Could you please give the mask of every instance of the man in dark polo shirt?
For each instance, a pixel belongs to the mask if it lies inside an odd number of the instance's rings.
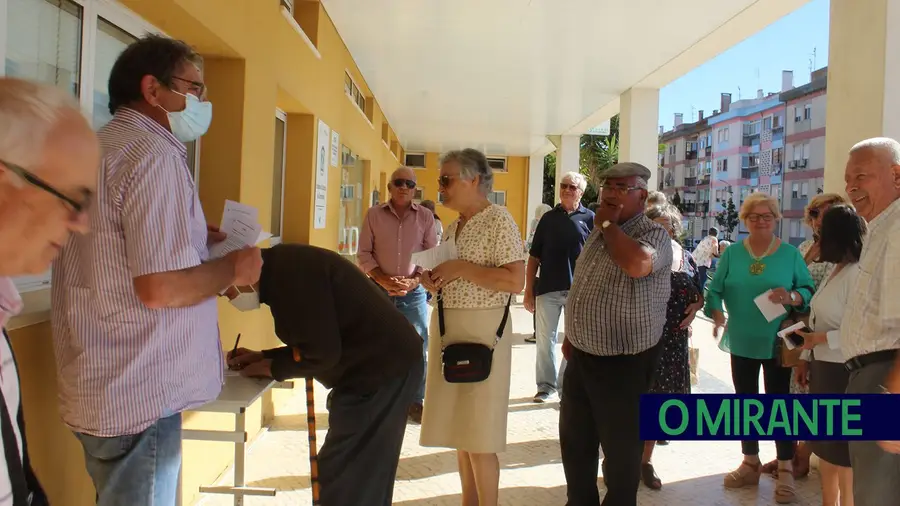
[[[561,314],[565,307],[577,259],[588,236],[593,229],[594,213],[581,205],[581,199],[587,184],[585,177],[575,171],[564,175],[559,188],[561,203],[542,217],[535,231],[530,250],[526,273],[525,308],[535,314],[536,360],[536,374],[537,392],[532,400],[536,403],[548,402],[562,389],[562,379],[566,364],[564,358],[561,365],[557,370],[557,331]],[[536,280],[539,267],[542,276]]]
[[[232,287],[226,294],[234,306],[243,311],[259,308],[261,303],[268,305],[273,316],[276,334],[287,346],[259,352],[241,349],[229,357],[229,366],[241,369],[242,376],[271,377],[278,380],[311,376],[332,390],[329,412],[329,429],[318,457],[321,503],[328,506],[390,505],[409,406],[415,395],[423,374],[422,339],[416,330],[394,306],[386,294],[353,264],[332,251],[305,245],[283,244],[262,251],[263,266],[258,284],[253,287]]]

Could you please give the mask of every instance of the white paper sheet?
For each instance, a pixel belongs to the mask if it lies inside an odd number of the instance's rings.
[[[783,315],[787,312],[783,305],[771,302],[768,298],[772,292],[772,290],[768,290],[755,298],[754,301],[756,305],[768,322],[770,322]]]
[[[259,243],[272,237],[272,234],[263,231],[261,226],[258,222],[258,210],[250,206],[228,200],[225,205],[225,209],[220,227],[220,231],[226,234],[226,238],[223,242],[212,245],[209,250],[210,259],[218,259],[234,251],[259,244]]]
[[[413,253],[411,263],[427,270],[430,270],[447,261],[458,259],[458,251],[454,241],[450,240],[442,243],[438,246],[424,251]]]

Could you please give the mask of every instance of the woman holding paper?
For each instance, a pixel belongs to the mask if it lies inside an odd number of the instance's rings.
[[[741,207],[740,218],[749,231],[749,237],[725,250],[720,259],[706,298],[705,314],[714,320],[714,337],[718,336],[725,329],[718,347],[731,355],[732,378],[736,394],[758,394],[759,370],[763,370],[766,394],[788,394],[792,369],[782,367],[775,352],[776,335],[782,322],[788,315],[787,308],[803,309],[811,298],[814,284],[803,257],[796,248],[781,241],[774,233],[780,214],[778,201],[774,197],[758,192],[747,197]],[[739,467],[724,478],[724,487],[739,488],[758,484],[761,472],[758,441],[742,441],[743,459]],[[791,441],[776,441],[779,471],[775,491],[775,501],[780,504],[792,503],[795,499],[792,465],[795,444]],[[728,310],[729,326],[725,325],[724,308]]]
[[[849,382],[849,373],[844,366],[844,357],[840,348],[840,328],[845,307],[859,272],[858,264],[866,231],[866,222],[849,205],[833,205],[820,220],[821,234],[817,242],[818,259],[832,266],[810,303],[811,310],[810,321],[811,333],[797,332],[804,340],[803,365],[795,369],[795,379],[804,384],[809,370],[809,392],[815,394],[844,393]],[[820,468],[823,505],[853,506],[852,475],[848,441],[811,441],[812,450],[820,459]]]

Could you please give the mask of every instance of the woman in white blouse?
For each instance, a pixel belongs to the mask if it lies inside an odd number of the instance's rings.
[[[849,205],[832,205],[822,218],[818,245],[820,261],[833,264],[833,268],[821,282],[810,304],[810,333],[798,332],[804,339],[804,365],[795,368],[795,378],[801,384],[806,382],[807,367],[809,374],[809,391],[813,394],[845,393],[850,376],[844,365],[845,359],[840,348],[840,329],[842,317],[859,270],[858,265],[866,229],[866,222]],[[853,506],[852,475],[848,441],[811,441],[812,452],[819,456],[823,505],[832,506]]]

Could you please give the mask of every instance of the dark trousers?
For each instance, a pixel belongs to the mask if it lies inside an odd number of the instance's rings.
[[[406,375],[387,382],[373,392],[367,393],[350,392],[337,387],[332,390],[328,432],[318,457],[321,491],[321,504],[328,506],[391,506],[395,478],[407,421],[408,409],[422,380],[422,364],[418,361]]]
[[[706,285],[708,281],[708,275],[709,267],[703,266],[698,266],[697,271],[698,269],[698,276],[701,284],[700,288],[701,292],[704,290]]]
[[[565,387],[561,401],[560,420],[560,441],[562,458],[567,485],[568,506],[597,506],[600,502],[597,486],[599,447],[604,451],[606,472],[604,476],[607,490],[602,506],[635,506],[640,477],[640,468],[643,446],[639,433],[639,412],[640,396],[649,390],[658,363],[659,345],[636,355],[595,356],[573,348],[564,377]]]
[[[785,395],[790,393],[790,384],[792,369],[779,366],[775,358],[763,360],[748,358],[731,355],[732,378],[736,394],[759,394],[759,377],[760,369],[763,369],[765,393],[769,394]],[[794,441],[776,441],[777,460],[792,460],[794,456]],[[743,455],[752,456],[760,454],[758,441],[741,441]]]

